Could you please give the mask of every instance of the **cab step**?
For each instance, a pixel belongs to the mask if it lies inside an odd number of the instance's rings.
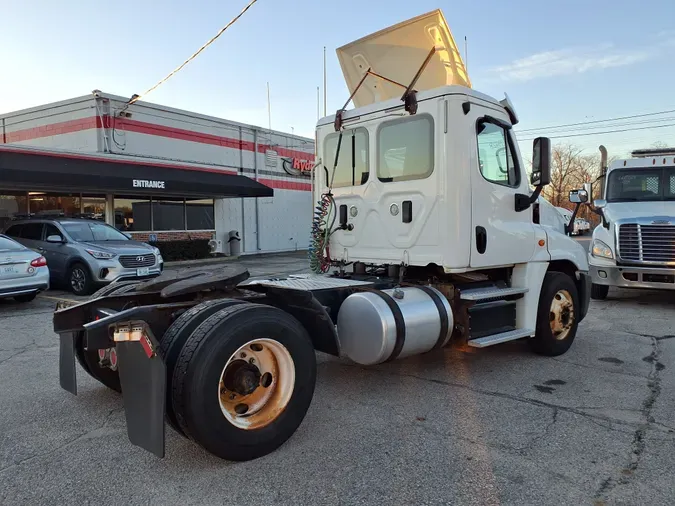
[[[492,286],[489,287],[473,288],[472,289],[462,290],[460,296],[461,300],[470,301],[478,301],[497,300],[516,295],[521,295],[528,292],[528,288],[519,288],[507,287],[503,288]]]
[[[483,348],[510,341],[532,336],[535,334],[535,330],[529,329],[518,329],[491,335],[471,340],[469,340],[467,344],[472,347]]]

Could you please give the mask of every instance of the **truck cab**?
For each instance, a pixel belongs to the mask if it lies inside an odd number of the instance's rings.
[[[635,150],[631,158],[613,161],[606,170],[600,198],[594,202],[596,212],[602,216],[601,223],[594,229],[588,256],[592,281],[592,298],[601,300],[607,298],[609,287],[661,289],[675,290],[675,149]]]

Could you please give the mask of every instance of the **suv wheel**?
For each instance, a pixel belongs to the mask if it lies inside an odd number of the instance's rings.
[[[68,274],[68,282],[70,290],[76,295],[87,295],[91,293],[92,283],[91,276],[87,268],[84,264],[78,262],[72,265]]]

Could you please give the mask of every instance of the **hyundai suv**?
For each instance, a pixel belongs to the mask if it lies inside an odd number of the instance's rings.
[[[55,283],[65,283],[75,295],[86,295],[92,293],[98,286],[124,279],[141,279],[159,276],[163,269],[163,260],[158,249],[142,242],[132,240],[126,235],[101,221],[69,218],[39,219],[14,220],[7,228],[5,234],[23,245],[40,253],[47,259],[51,280]]]

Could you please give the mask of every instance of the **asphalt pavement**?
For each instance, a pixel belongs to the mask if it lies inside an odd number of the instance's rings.
[[[315,400],[298,432],[276,452],[253,462],[231,463],[219,460],[167,428],[167,456],[161,460],[128,443],[121,397],[95,382],[78,369],[79,396],[60,390],[58,379],[58,343],[50,325],[54,299],[65,295],[54,291],[25,306],[0,301],[0,504],[150,504],[165,505],[322,504],[601,505],[672,505],[675,492],[675,331],[672,325],[675,293],[612,290],[607,301],[593,301],[570,352],[554,359],[532,355],[523,341],[480,350],[445,350],[368,368],[320,354]],[[306,270],[304,257],[294,255],[242,260],[255,276]]]

